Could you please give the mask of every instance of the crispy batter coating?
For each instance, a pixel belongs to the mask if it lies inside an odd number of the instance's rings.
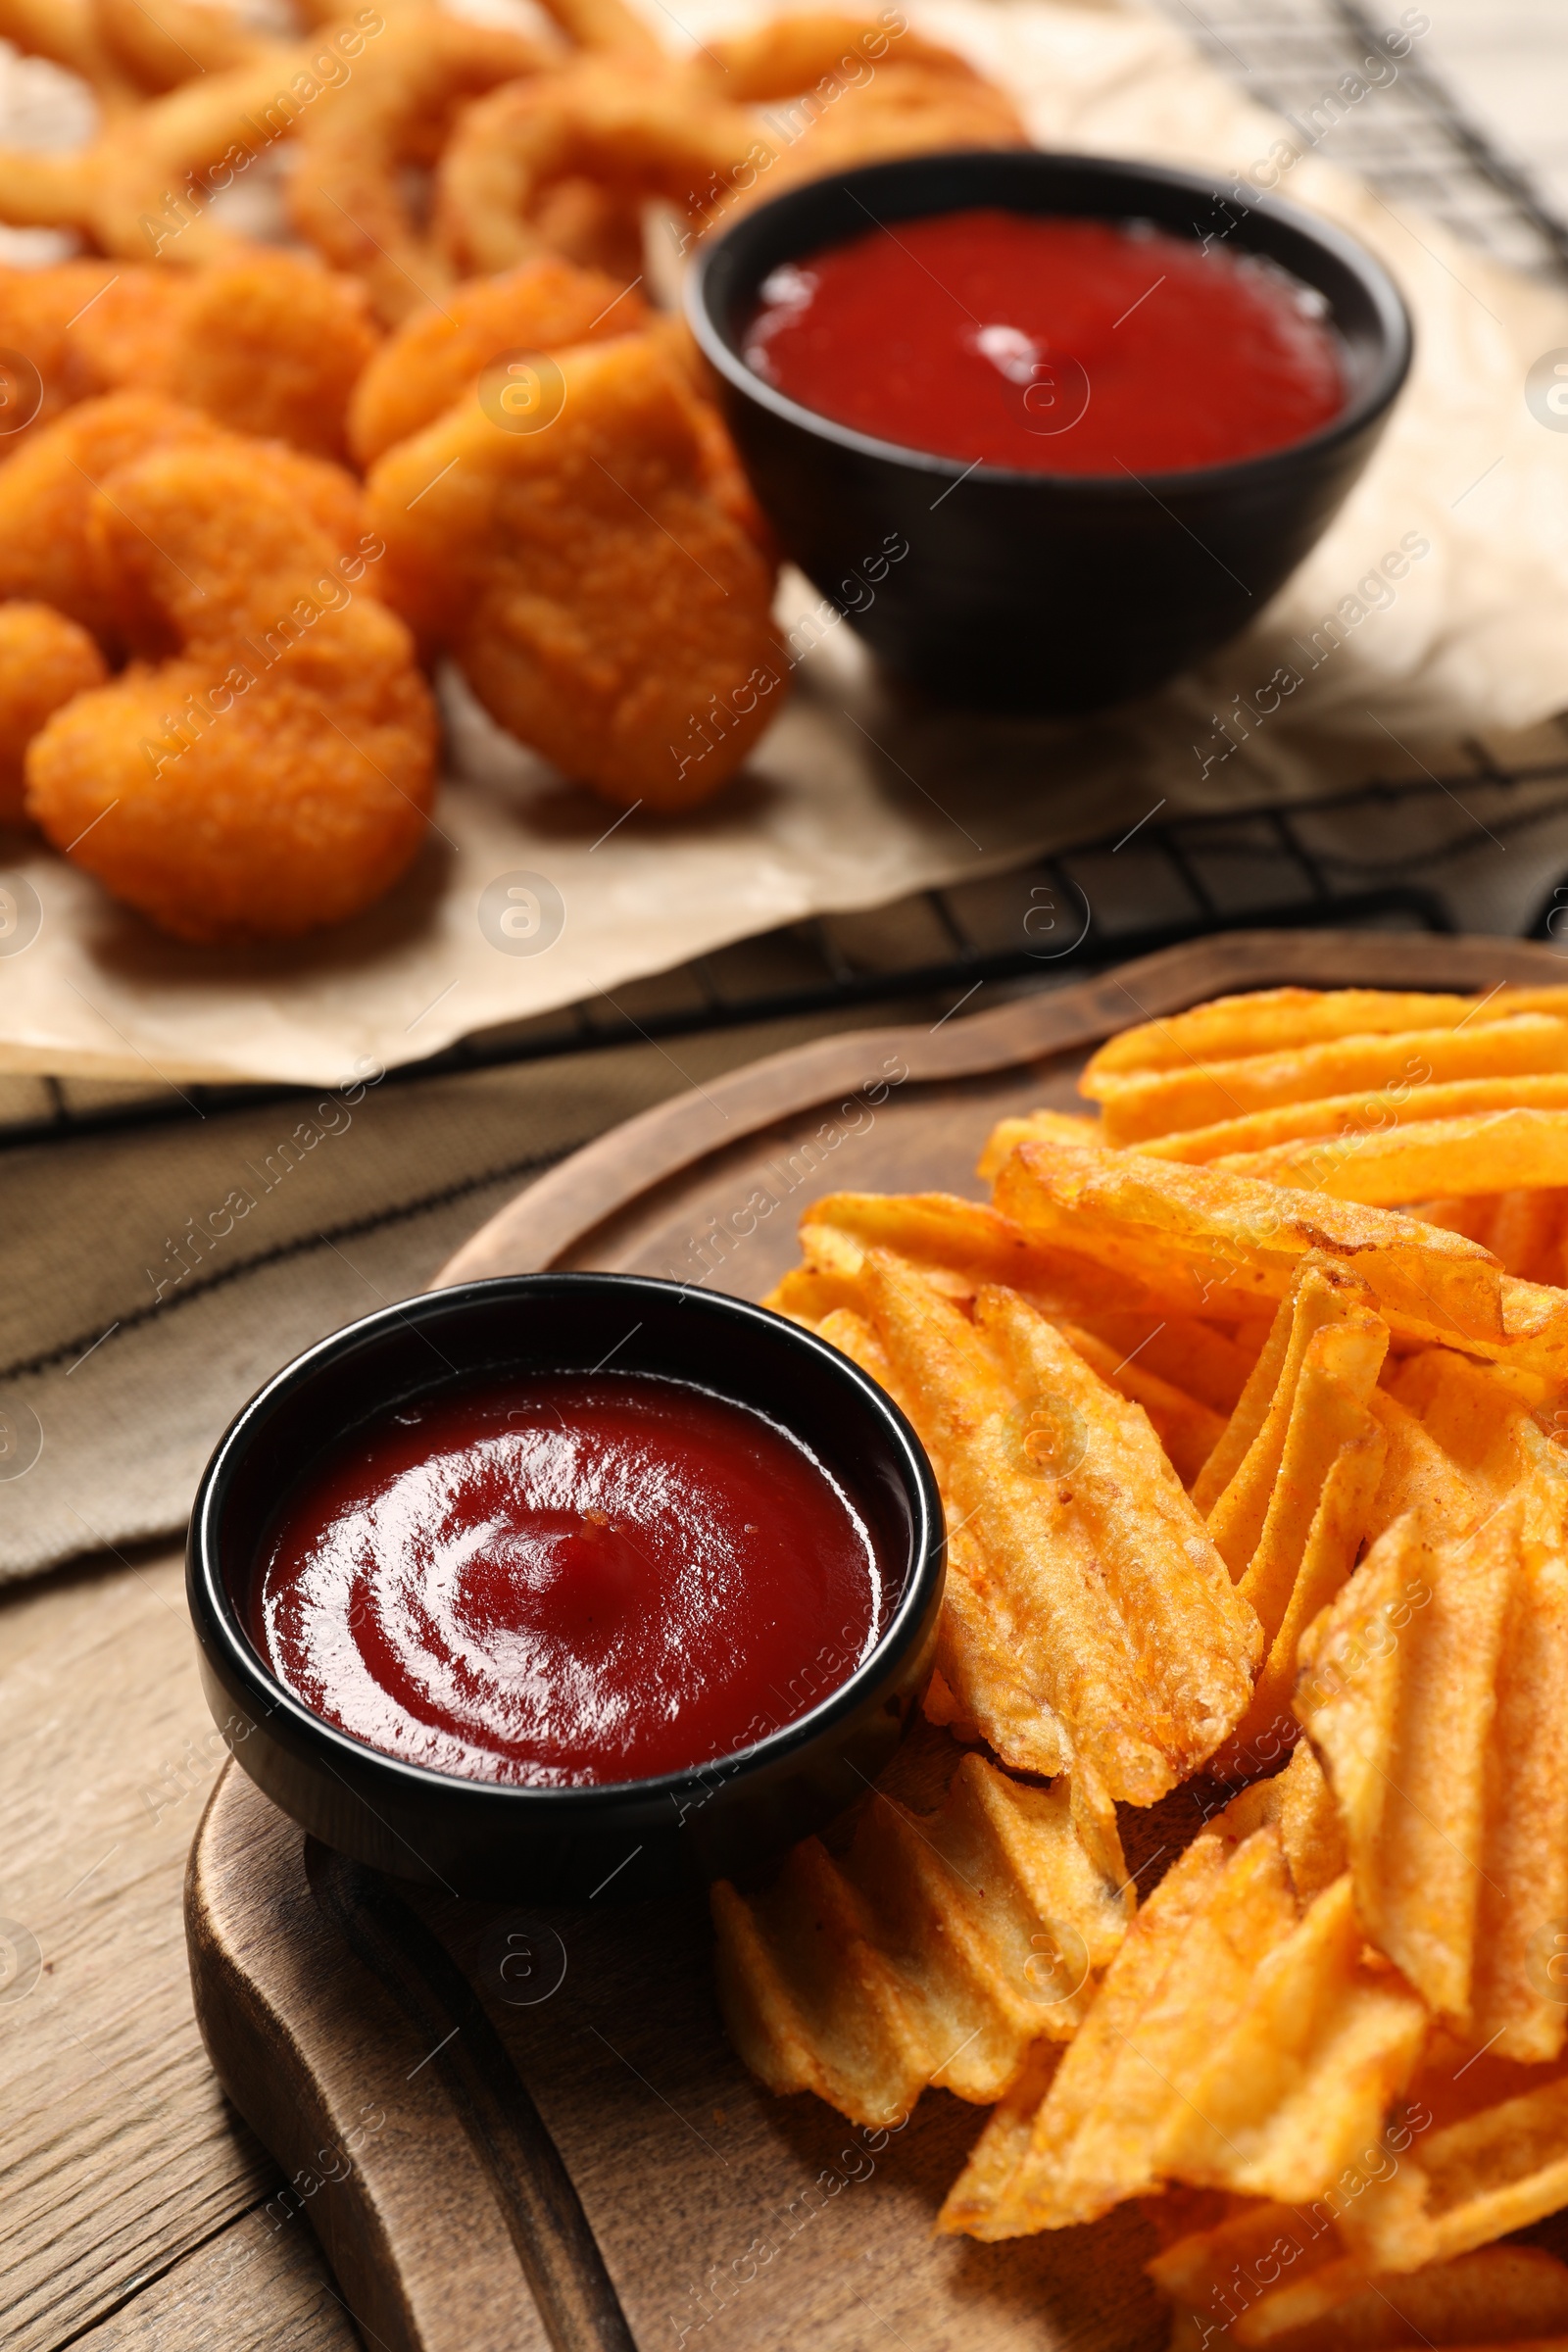
[[[0,265],[0,366],[3,369],[4,401],[0,409],[0,464],[14,455],[66,409],[105,387],[95,371],[90,355],[71,329],[74,316],[103,292],[114,266],[98,261],[73,262],[34,271]]]
[[[194,272],[90,260],[34,270],[0,268],[0,351],[12,355],[6,373],[18,378],[19,399],[0,413],[0,426],[15,418],[15,434],[0,434],[0,461],[71,405],[122,388],[161,392],[240,430],[284,440],[312,454],[341,460],[346,454],[345,421],[350,396],[379,341],[361,283],[297,256],[260,248]]]
[[[1029,145],[1027,131],[1011,101],[1000,90],[976,75],[895,55],[878,68],[874,79],[849,87],[780,155],[774,167],[749,189],[737,189],[733,209],[749,208],[797,183],[827,176],[861,164],[949,148],[1002,148]]]
[[[651,316],[642,296],[599,272],[579,269],[559,258],[547,256],[498,277],[472,280],[435,306],[414,315],[372,359],[358,381],[349,413],[349,440],[356,460],[368,469],[387,449],[419,430],[476,387],[483,369],[511,354],[609,338],[642,327]]]
[[[126,643],[121,601],[100,576],[88,526],[95,487],[109,472],[162,444],[217,435],[218,428],[198,413],[152,394],[121,393],[80,403],[34,437],[0,472],[0,596],[42,600],[88,630],[117,653]]]
[[[735,769],[782,701],[785,666],[770,615],[772,568],[728,501],[732,491],[714,466],[723,431],[657,332],[558,354],[540,429],[507,430],[480,404],[463,405],[381,459],[368,483],[369,523],[387,543],[387,595],[423,634],[451,649],[479,699],[503,726],[612,801],[674,809],[706,798]]]
[[[224,943],[287,937],[346,918],[380,897],[416,855],[433,796],[437,732],[433,705],[405,626],[367,590],[367,549],[348,557],[301,509],[293,455],[219,435],[168,444],[112,473],[94,500],[91,524],[108,575],[126,602],[158,611],[180,652],[159,666],[136,662],[117,681],[68,704],[35,738],[26,758],[26,808],[50,840],[165,930],[187,941]]]
[[[241,258],[193,274],[179,330],[166,352],[161,388],[238,431],[280,440],[315,456],[343,463],[348,455],[346,418],[356,384],[381,342],[361,282],[291,255],[259,249]]]
[[[24,759],[28,744],[49,717],[75,696],[105,682],[108,673],[100,652],[88,633],[45,605],[16,602],[0,604],[0,821],[17,822],[23,818]]]
[[[831,10],[784,15],[745,32],[709,39],[689,58],[687,70],[692,79],[736,102],[748,104],[778,100],[815,91],[826,81],[858,85],[870,80],[885,59],[927,64],[954,77],[979,78],[954,51],[927,40],[905,24],[901,30],[884,22]]]
[[[130,592],[127,576],[106,572],[100,546],[91,526],[95,492],[108,475],[156,448],[194,441],[253,452],[274,481],[286,482],[297,509],[343,551],[357,544],[364,526],[362,492],[353,477],[337,467],[275,444],[251,443],[225,433],[206,416],[152,393],[122,392],[80,403],[37,435],[0,473],[0,597],[31,598],[47,603],[92,632],[111,653],[168,651],[170,642],[160,612],[145,610]]]

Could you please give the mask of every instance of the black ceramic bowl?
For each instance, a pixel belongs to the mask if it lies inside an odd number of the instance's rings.
[[[1412,329],[1398,292],[1381,265],[1344,233],[1282,201],[1219,191],[1202,177],[1152,166],[1023,150],[933,154],[875,165],[797,187],[750,213],[703,247],[686,283],[689,322],[719,379],[725,413],[746,468],[783,549],[895,672],[940,698],[977,708],[1065,713],[1109,705],[1156,686],[1247,626],[1318,539],[1368,460],[1409,368]],[[1229,251],[1267,257],[1324,297],[1343,348],[1349,394],[1343,413],[1307,439],[1222,466],[1132,478],[976,467],[880,441],[802,407],[755,375],[739,353],[761,284],[774,269],[880,223],[977,206],[1042,214],[1146,220],[1179,237],[1223,239]],[[886,565],[881,552],[903,540],[908,554]]]
[[[945,1532],[934,1477],[914,1432],[887,1396],[845,1356],[787,1320],[734,1298],[654,1280],[603,1274],[549,1274],[468,1283],[387,1308],[325,1340],[287,1366],[246,1405],[220,1443],[199,1488],[190,1530],[187,1586],[210,1707],[237,1760],[274,1803],[328,1845],[395,1875],[482,1898],[582,1899],[651,1893],[751,1865],[840,1812],[889,1761],[929,1672],[945,1571]],[[863,1663],[806,1715],[738,1755],[680,1774],[609,1786],[538,1790],[461,1778],[390,1758],[324,1722],[282,1686],[245,1633],[243,1603],[280,1501],[303,1474],[368,1415],[487,1372],[589,1371],[613,1352],[615,1368],[676,1377],[763,1411],[808,1444],[853,1495],[903,1584],[882,1640]]]

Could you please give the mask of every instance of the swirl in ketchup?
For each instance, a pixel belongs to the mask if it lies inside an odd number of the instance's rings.
[[[847,1679],[878,1640],[889,1611],[882,1566],[867,1524],[828,1469],[792,1435],[752,1409],[672,1379],[558,1374],[440,1393],[367,1423],[307,1476],[282,1507],[251,1600],[250,1637],[282,1682],[318,1715],[386,1754],[464,1777],[540,1787],[607,1784],[672,1772],[727,1756],[808,1712]]]
[[[1341,413],[1348,395],[1341,355],[1322,298],[1268,261],[1134,224],[976,208],[885,225],[773,270],[744,338],[743,355],[755,373],[807,408],[869,435],[930,454],[1008,468],[1079,474],[1162,473],[1220,465],[1298,441]]]

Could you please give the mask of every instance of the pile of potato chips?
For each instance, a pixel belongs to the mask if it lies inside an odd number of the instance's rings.
[[[916,1805],[898,1777],[760,1889],[715,1888],[721,1998],[736,2047],[773,2090],[810,2089],[859,2123],[888,2124],[932,2083],[992,2108],[940,2226],[990,2240],[1091,2223],[1127,2198],[1145,2199],[1163,2247],[1150,2269],[1174,2307],[1172,2346],[1568,2345],[1568,2268],[1540,2246],[1494,2243],[1568,2204],[1568,989],[1499,990],[1485,998],[1292,989],[1220,1001],[1112,1039],[1080,1080],[1099,1120],[1047,1110],[1000,1125],[979,1160],[992,1205],[947,1197],[832,1196],[806,1212],[802,1262],[768,1302],[844,1349],[901,1403],[932,1455],[949,1519],[950,1572],[921,1754],[937,1781]]]

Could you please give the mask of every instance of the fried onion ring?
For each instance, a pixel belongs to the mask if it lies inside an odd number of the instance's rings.
[[[289,937],[347,918],[384,894],[418,852],[434,791],[437,731],[433,705],[405,626],[363,587],[368,549],[347,559],[300,509],[292,470],[264,449],[227,436],[165,447],[108,475],[91,517],[106,570],[123,600],[154,610],[178,652],[155,668],[135,662],[118,681],[69,702],[34,739],[26,758],[26,809],[56,846],[166,931],[190,942],[232,942]]]
[[[47,606],[28,602],[0,603],[0,822],[15,823],[24,819],[24,763],[26,747],[53,713],[78,694],[106,682],[108,673],[97,645],[87,632]]]
[[[956,52],[921,37],[892,10],[888,22],[824,11],[784,16],[741,34],[707,41],[690,59],[687,69],[693,81],[735,103],[754,104],[815,93],[824,81],[862,87],[885,59],[923,64],[960,80],[982,78]]]
[[[673,66],[661,73],[629,69],[612,58],[582,58],[547,80],[510,84],[466,112],[442,159],[437,177],[435,216],[438,236],[458,270],[498,272],[550,249],[540,211],[551,186],[586,177],[627,199],[659,196],[678,204],[716,176],[732,173],[754,148],[770,157],[773,147],[750,114],[697,88]]]
[[[556,190],[589,180],[627,208],[638,199],[662,198],[699,231],[720,213],[858,162],[943,147],[1027,145],[1027,132],[1010,101],[960,58],[911,32],[835,14],[780,22],[660,72],[609,58],[584,58],[552,77],[504,87],[466,109],[443,157],[437,178],[435,222],[446,251],[459,270],[496,271],[548,249],[559,235],[549,210]],[[794,97],[797,103],[780,116],[754,112],[751,101]]]
[[[445,295],[456,277],[437,244],[417,228],[398,178],[404,167],[433,165],[460,107],[519,75],[542,74],[553,64],[552,53],[521,35],[474,24],[430,8],[392,20],[364,54],[348,83],[299,122],[297,162],[287,198],[293,223],[333,266],[361,275],[382,319],[395,325],[425,302]]]
[[[125,75],[147,93],[162,94],[201,74],[224,72],[280,56],[287,44],[255,31],[230,8],[201,0],[93,0],[92,12],[103,47]]]
[[[496,278],[476,278],[458,288],[439,309],[432,306],[410,318],[369,363],[354,390],[348,432],[355,460],[368,469],[386,450],[419,430],[475,388],[484,369],[518,352],[547,351],[583,341],[607,339],[644,326],[650,315],[641,295],[608,277],[549,256]]]
[[[707,798],[736,769],[781,701],[785,665],[771,618],[772,568],[732,509],[724,431],[658,332],[652,331],[558,353],[546,419],[512,431],[480,402],[465,402],[382,459],[368,481],[369,523],[386,542],[386,594],[418,631],[449,648],[481,703],[505,728],[614,803],[675,810]]]
[[[305,103],[297,92],[301,78],[318,88],[311,70],[312,48],[305,44],[233,71],[201,76],[129,114],[114,115],[91,146],[67,156],[0,149],[0,218],[16,225],[74,227],[101,252],[142,262],[158,260],[191,267],[249,251],[248,244],[222,227],[209,215],[209,199],[290,131]]]
[[[104,114],[133,109],[141,104],[144,92],[119,63],[101,33],[94,0],[0,0],[0,35],[24,55],[44,58],[75,74],[91,88]]]

